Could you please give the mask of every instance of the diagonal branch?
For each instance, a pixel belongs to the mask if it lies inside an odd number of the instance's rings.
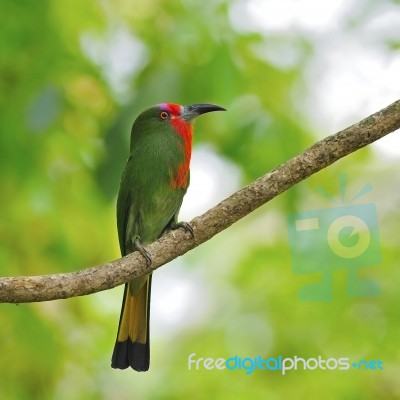
[[[193,228],[195,237],[193,238],[182,230],[172,232],[146,247],[154,259],[152,266],[148,267],[142,256],[137,252],[105,264],[70,273],[27,277],[0,277],[0,302],[14,303],[46,301],[90,294],[115,287],[133,278],[141,276],[156,269],[208,240],[254,210],[301,181],[351,153],[367,145],[400,128],[400,99],[384,109],[349,127],[316,143],[305,151],[238,191],[202,215],[189,222]]]

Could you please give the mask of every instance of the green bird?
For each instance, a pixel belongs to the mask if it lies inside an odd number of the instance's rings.
[[[146,110],[139,115],[131,127],[130,154],[121,180],[117,203],[117,223],[120,249],[123,256],[138,250],[143,256],[150,265],[152,259],[144,246],[160,238],[166,231],[183,228],[193,234],[192,228],[186,222],[178,222],[178,214],[189,183],[193,128],[192,119],[202,114],[214,111],[225,111],[223,107],[211,104],[196,104],[185,106],[168,103],[162,103]],[[111,367],[121,369],[131,367],[137,371],[148,371],[150,362],[149,329],[150,296],[152,273],[135,279],[125,285],[124,294],[117,337],[113,353]]]

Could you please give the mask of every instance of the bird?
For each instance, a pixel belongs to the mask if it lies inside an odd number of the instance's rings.
[[[194,236],[192,227],[187,223],[178,221],[178,214],[190,180],[190,164],[192,148],[193,121],[197,116],[214,111],[227,111],[223,107],[212,104],[195,104],[184,106],[173,103],[160,103],[144,111],[137,117],[132,126],[130,141],[130,153],[121,178],[117,201],[117,226],[120,250],[123,256],[138,250],[150,266],[153,260],[145,247],[159,238],[168,231],[182,228]],[[137,371],[148,371],[150,364],[149,321],[152,273],[133,279],[125,285],[117,335],[110,367],[117,369],[125,369],[129,367]]]

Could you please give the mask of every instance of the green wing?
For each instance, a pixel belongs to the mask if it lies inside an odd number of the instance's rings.
[[[132,192],[131,188],[127,179],[127,174],[128,164],[130,163],[132,156],[130,156],[121,179],[117,202],[117,225],[120,250],[123,256],[128,254],[126,247],[126,235],[127,229],[126,229],[132,203]]]

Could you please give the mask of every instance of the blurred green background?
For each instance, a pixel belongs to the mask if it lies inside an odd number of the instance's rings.
[[[195,137],[191,185],[180,216],[187,221],[323,137],[345,127],[398,99],[400,83],[400,2],[396,0],[313,1],[211,0],[207,2],[188,0],[19,1],[0,0],[0,274],[5,276],[43,274],[72,271],[119,258],[114,210],[120,177],[127,156],[130,126],[140,110],[160,102],[194,103],[211,101],[230,110],[198,119]],[[147,374],[109,368],[122,299],[122,287],[85,297],[44,303],[0,306],[0,399],[240,399],[256,398],[400,399],[400,321],[399,317],[400,247],[399,137],[397,133],[352,155],[296,186],[197,249],[158,270],[153,280],[151,332],[151,368]],[[374,188],[354,204],[374,203],[377,210],[382,256],[382,264],[358,270],[361,277],[374,280],[381,288],[380,296],[353,298],[346,294],[347,271],[339,270],[333,274],[333,300],[329,302],[303,302],[297,297],[301,286],[320,281],[320,274],[293,274],[288,237],[288,213],[341,206],[339,176],[347,173],[346,202],[368,183]],[[384,370],[308,371],[261,371],[188,369],[188,356],[194,352],[199,357],[313,357],[382,360]],[[337,199],[337,204],[318,193],[320,188]]]

